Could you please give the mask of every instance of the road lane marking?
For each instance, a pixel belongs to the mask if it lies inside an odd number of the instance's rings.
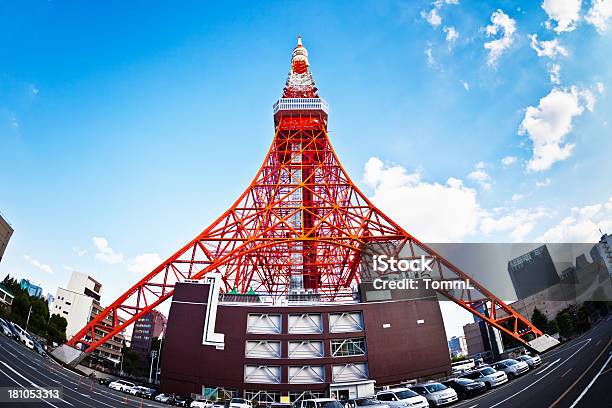
[[[558,404],[576,385],[588,372],[597,361],[602,354],[606,351],[612,342],[612,339],[610,339],[606,346],[605,346],[589,366],[582,373],[574,382],[558,399],[551,404],[548,408],[551,408]],[[587,387],[583,393],[585,393],[591,385],[594,380]],[[610,360],[610,356],[604,365],[604,368]],[[599,372],[595,378],[597,378],[600,374]],[[582,393],[581,395],[578,399],[582,398]]]
[[[561,360],[560,358],[548,364],[544,367],[539,370],[535,375],[540,375],[543,373],[555,364],[559,362]]]
[[[477,407],[477,404],[476,404],[474,405],[473,405],[467,408],[473,408]]]
[[[0,372],[2,372],[6,377],[10,379],[17,384],[22,388],[24,389],[27,388],[13,378],[1,369],[0,368]],[[43,402],[47,404],[56,408],[60,408],[59,407],[44,399],[39,399]]]
[[[602,342],[602,339],[601,339],[595,344],[598,345]]]
[[[489,408],[493,408],[513,398],[517,395],[521,393],[530,388],[554,372],[555,370],[568,361],[576,354],[580,351],[587,345],[588,345],[591,340],[590,337],[587,342],[577,350],[573,352],[570,356],[561,363],[547,373],[525,387],[521,390],[513,394],[501,401],[495,404],[490,406]],[[549,364],[550,366],[560,360],[560,358],[553,363]],[[550,408],[552,407],[547,407]]]
[[[544,360],[550,357],[561,353],[573,347],[581,344],[582,343],[591,341],[590,337],[589,339],[582,340],[569,345],[565,346],[561,349],[555,350],[555,351],[548,354],[542,356],[542,360]]]
[[[570,408],[574,408],[577,404],[588,391],[593,384],[602,373],[603,370],[608,364],[612,358],[612,354],[611,352],[608,358],[602,367],[597,374],[591,381],[588,385],[570,407]]]
[[[565,373],[561,375],[561,379],[562,378],[569,373],[572,369],[573,368],[569,368]]]

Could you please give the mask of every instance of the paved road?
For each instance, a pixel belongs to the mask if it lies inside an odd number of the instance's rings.
[[[612,316],[578,338],[542,355],[542,366],[500,387],[475,398],[455,404],[452,408],[516,408],[612,408]],[[23,387],[63,387],[63,401],[12,404],[15,408],[28,407],[53,407],[57,408],[70,407],[168,407],[165,405],[130,396],[111,390],[60,366],[47,358],[43,358],[21,345],[0,334],[0,386]]]
[[[41,401],[34,403],[0,403],[0,407],[3,406],[19,408],[36,407],[56,408],[73,407],[107,408],[112,407],[169,407],[167,405],[131,396],[112,390],[76,373],[65,368],[48,358],[44,358],[16,342],[0,334],[0,387],[63,387],[63,401]]]

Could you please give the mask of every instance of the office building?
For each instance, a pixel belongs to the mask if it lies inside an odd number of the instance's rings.
[[[448,344],[449,350],[451,357],[463,356],[467,355],[467,344],[465,336],[453,336],[448,340]]]
[[[523,299],[559,283],[560,279],[547,247],[543,245],[508,262],[508,270],[518,299]]]
[[[5,250],[12,235],[14,231],[12,227],[0,212],[0,261],[2,260]]]
[[[160,312],[156,310],[153,310],[136,321],[133,328],[130,348],[140,355],[140,361],[148,361],[149,354],[151,350],[152,343],[154,338],[160,337],[165,329],[167,321],[166,317]]]
[[[22,278],[20,282],[20,287],[28,292],[29,296],[35,297],[39,298],[42,297],[42,287],[39,285],[32,282],[27,279]]]
[[[608,274],[612,276],[612,235],[607,234],[603,234],[599,242],[591,249],[590,254],[593,261],[602,262],[605,266]]]

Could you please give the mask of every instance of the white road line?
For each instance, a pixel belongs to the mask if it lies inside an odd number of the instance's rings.
[[[34,387],[39,389],[43,389],[43,388],[34,383],[15,370],[9,365],[3,361],[0,361],[4,366],[10,370],[23,379]],[[61,399],[63,402],[71,406],[75,406],[73,404]]]
[[[24,389],[27,388],[13,378],[1,369],[0,368],[0,372],[17,384],[22,388]],[[39,399],[43,402],[53,407],[58,408],[57,406],[46,400],[42,399]]]
[[[587,342],[581,347],[573,353],[566,359],[554,368],[544,375],[535,381],[531,383],[525,387],[521,390],[513,394],[501,401],[495,404],[490,406],[489,408],[493,408],[513,398],[517,395],[521,393],[530,388],[539,382],[552,373],[558,368],[568,361],[576,354],[580,351],[587,345],[588,345],[591,340],[590,337]]]
[[[544,367],[539,370],[535,375],[539,375],[543,373],[547,370],[552,366],[561,360],[560,358],[550,363]]]
[[[569,408],[574,408],[583,397],[588,391],[593,384],[601,374],[612,358],[612,354],[611,352],[608,358],[599,371],[579,396]]]
[[[467,408],[473,408],[477,407],[477,404],[476,404],[474,405],[473,405]]]

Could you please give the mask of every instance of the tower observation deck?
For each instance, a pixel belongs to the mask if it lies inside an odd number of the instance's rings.
[[[334,302],[353,299],[355,288],[362,280],[365,252],[373,246],[379,245],[406,253],[413,258],[428,257],[440,280],[469,281],[472,290],[440,289],[438,293],[481,318],[508,335],[524,343],[535,337],[542,337],[542,332],[476,281],[407,232],[372,204],[365,194],[358,189],[342,166],[330,143],[327,131],[329,108],[327,102],[319,96],[311,71],[308,52],[299,37],[297,46],[293,49],[289,74],[280,99],[273,106],[275,135],[262,165],[252,181],[231,207],[197,236],[127,290],[67,343],[73,346],[82,345],[85,351],[90,352],[148,312],[173,295],[175,283],[187,280],[202,280],[209,272],[221,275],[221,292],[227,294],[249,294],[265,301],[275,302],[300,293],[313,294],[320,302]],[[484,303],[488,313],[482,313]]]

